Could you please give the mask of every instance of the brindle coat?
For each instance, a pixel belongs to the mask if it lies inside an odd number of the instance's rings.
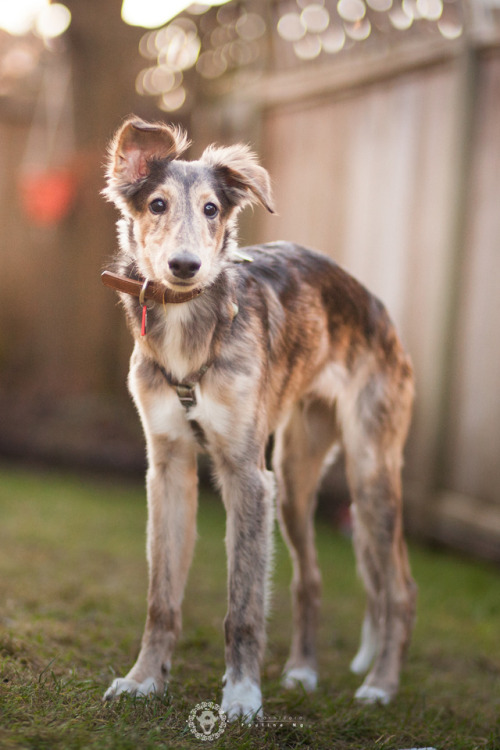
[[[181,602],[194,547],[197,498],[196,454],[200,449],[200,431],[211,459],[227,513],[228,610],[224,625],[226,666],[222,704],[230,719],[261,712],[260,668],[265,644],[266,591],[270,564],[274,496],[277,489],[279,521],[293,560],[293,638],[283,680],[286,687],[301,683],[310,691],[317,683],[315,640],[320,598],[320,576],[315,553],[313,521],[316,487],[323,466],[337,444],[343,447],[353,501],[354,541],[358,566],[368,597],[360,648],[350,667],[358,674],[370,670],[356,697],[367,702],[388,702],[397,691],[401,663],[411,635],[417,589],[411,577],[402,530],[400,473],[413,396],[412,370],[385,309],[373,295],[327,257],[289,243],[276,243],[244,249],[254,262],[235,263],[235,227],[237,212],[247,203],[259,203],[273,212],[269,177],[245,146],[207,149],[198,162],[179,159],[188,142],[180,130],[131,118],[119,129],[110,148],[106,194],[122,212],[117,270],[134,278],[155,280],[176,291],[202,287],[202,295],[184,304],[151,305],[146,336],[140,337],[140,308],[135,297],[121,295],[135,343],[128,383],[144,427],[149,463],[147,478],[149,589],[147,619],[138,661],[125,678],[115,680],[105,695],[110,699],[124,692],[144,695],[165,690],[174,646],[181,628]],[[185,410],[173,387],[172,383],[195,383],[196,404]],[[265,450],[270,434],[275,433],[273,473],[266,469]]]

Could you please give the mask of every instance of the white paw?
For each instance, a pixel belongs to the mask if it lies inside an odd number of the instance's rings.
[[[159,694],[158,686],[153,677],[147,678],[141,683],[129,678],[119,678],[115,679],[104,695],[104,700],[112,700],[123,694],[129,694],[136,697],[147,697]]]
[[[355,674],[360,675],[366,673],[370,667],[378,649],[377,634],[372,625],[368,616],[365,616],[362,627],[361,644],[357,653],[350,665],[350,670]]]
[[[355,696],[356,700],[368,704],[374,704],[379,703],[386,705],[391,701],[391,695],[386,690],[372,686],[367,685],[363,685],[356,691]]]
[[[292,689],[300,685],[308,692],[312,692],[316,689],[318,680],[316,671],[309,667],[297,667],[289,669],[285,672],[282,678],[282,685],[287,689]]]
[[[263,717],[262,704],[262,694],[259,686],[247,677],[240,681],[234,682],[226,675],[221,707],[227,717],[228,721],[233,721],[240,718],[246,723],[250,724],[254,719]]]
[[[366,673],[370,667],[376,652],[376,649],[370,649],[362,647],[351,662],[350,667],[351,672],[357,675],[361,675]]]

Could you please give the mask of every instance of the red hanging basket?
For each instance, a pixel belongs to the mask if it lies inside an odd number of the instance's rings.
[[[19,178],[19,187],[21,202],[24,212],[32,223],[38,226],[52,226],[57,224],[69,214],[76,195],[77,181],[75,174],[68,168],[55,168],[30,172],[24,172]]]

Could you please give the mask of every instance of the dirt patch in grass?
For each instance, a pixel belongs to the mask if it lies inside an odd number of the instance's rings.
[[[187,723],[191,710],[202,701],[219,702],[224,668],[222,627],[226,598],[223,508],[218,499],[208,495],[201,497],[197,548],[185,598],[183,635],[176,654],[169,693],[165,698],[146,701],[125,698],[113,704],[102,704],[101,697],[113,677],[127,671],[137,654],[145,613],[146,582],[144,493],[141,487],[63,476],[21,473],[3,469],[0,480],[0,747],[46,750],[207,747],[230,748],[399,749],[430,746],[443,750],[500,749],[500,574],[496,568],[435,551],[411,548],[411,560],[420,591],[416,632],[398,698],[389,707],[362,708],[351,700],[359,680],[348,673],[349,662],[356,650],[364,603],[363,593],[356,578],[350,541],[324,525],[317,529],[324,590],[321,627],[319,632],[320,684],[315,695],[284,691],[278,683],[290,638],[289,563],[286,550],[277,534],[273,601],[263,679],[266,721],[257,727],[230,725],[215,743],[202,742],[192,734]]]

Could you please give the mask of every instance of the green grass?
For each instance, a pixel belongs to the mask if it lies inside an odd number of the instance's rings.
[[[324,584],[322,623],[319,636],[320,684],[314,696],[281,690],[279,678],[287,653],[290,630],[289,584],[290,566],[282,543],[277,536],[273,601],[263,679],[266,718],[273,720],[262,728],[231,725],[216,743],[202,742],[191,735],[186,723],[191,710],[199,701],[220,701],[223,660],[222,623],[225,611],[224,515],[221,502],[207,495],[201,498],[197,549],[185,598],[183,635],[177,650],[169,692],[165,698],[144,701],[127,698],[105,705],[100,698],[114,676],[125,674],[136,656],[145,613],[146,580],[145,549],[145,503],[141,487],[72,477],[23,473],[5,469],[0,472],[0,748],[32,748],[38,750],[169,748],[332,748],[336,750],[375,748],[386,750],[432,746],[441,750],[500,749],[500,574],[497,569],[436,551],[411,548],[411,561],[420,592],[416,632],[398,698],[390,707],[360,707],[351,700],[359,681],[347,669],[356,648],[365,599],[356,578],[350,542],[323,524],[318,527],[318,544]]]

